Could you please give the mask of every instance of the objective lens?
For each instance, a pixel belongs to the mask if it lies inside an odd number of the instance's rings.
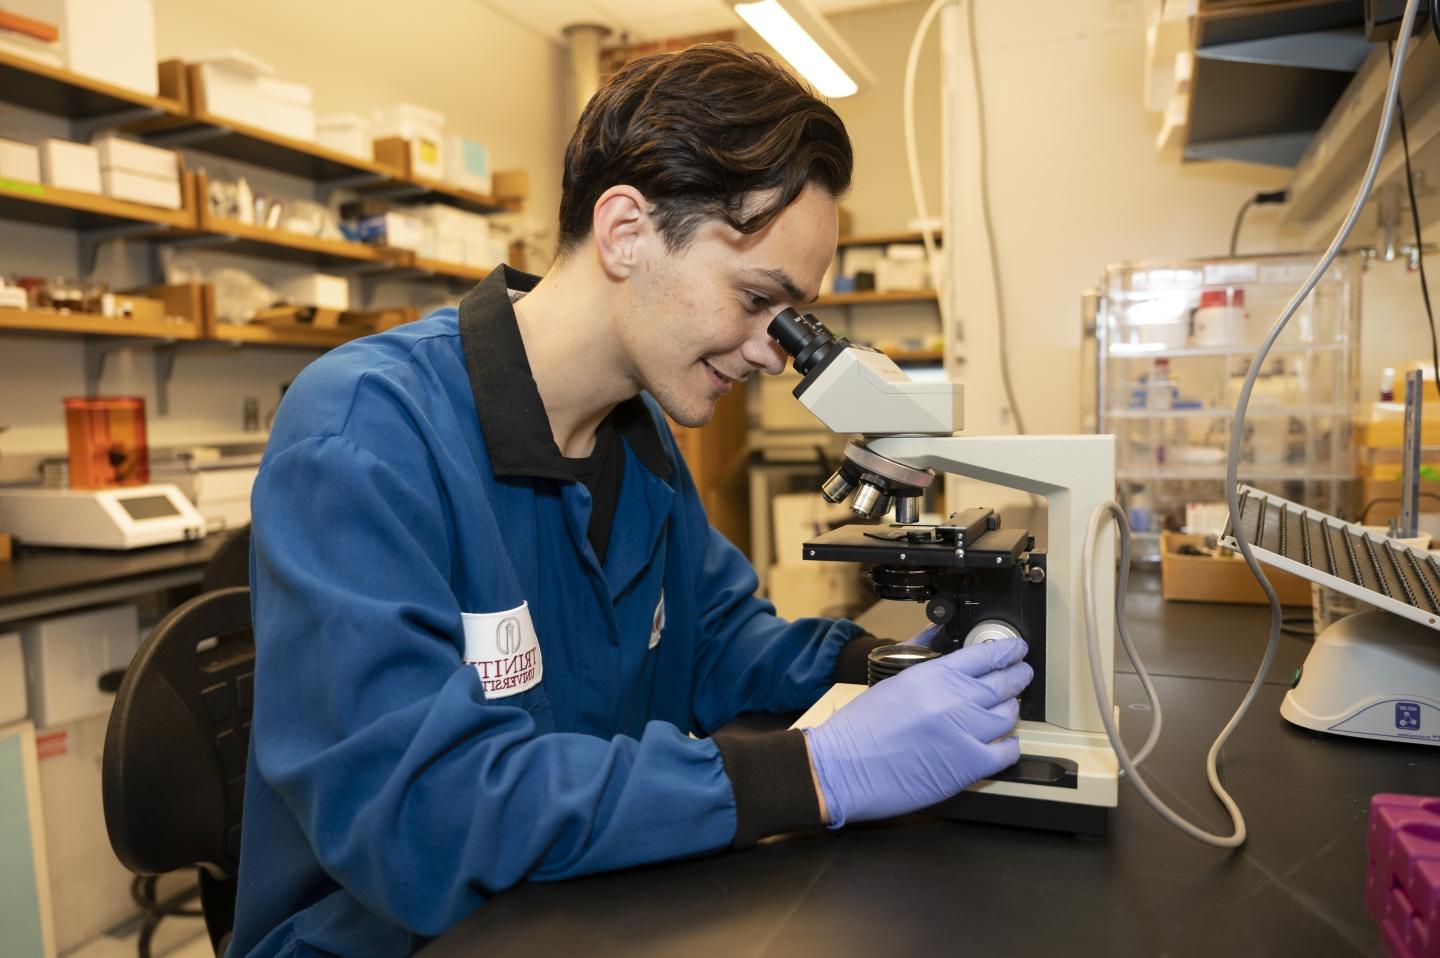
[[[855,483],[845,476],[843,470],[838,470],[822,485],[822,496],[831,503],[838,504],[843,503],[855,487]]]

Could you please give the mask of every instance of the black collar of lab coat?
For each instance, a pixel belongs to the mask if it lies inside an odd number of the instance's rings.
[[[459,330],[478,418],[495,477],[531,477],[573,482],[577,478],[557,446],[525,352],[509,291],[529,293],[540,278],[501,264],[467,294],[459,305]],[[662,480],[669,480],[670,467],[655,420],[640,395],[618,404],[612,414],[616,434],[625,439],[645,467]]]

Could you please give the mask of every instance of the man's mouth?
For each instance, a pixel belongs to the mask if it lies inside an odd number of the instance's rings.
[[[743,379],[729,376],[719,370],[707,361],[701,360],[702,363],[721,389],[727,390],[733,385],[743,381]]]

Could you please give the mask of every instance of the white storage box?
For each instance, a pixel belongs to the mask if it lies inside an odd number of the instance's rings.
[[[22,632],[28,694],[32,716],[39,727],[50,727],[109,712],[114,697],[99,690],[98,681],[101,674],[128,666],[140,642],[137,611],[134,605],[122,605],[44,620],[26,627]]]
[[[17,631],[0,635],[0,726],[26,718],[28,714],[28,704],[21,636]]]
[[[312,90],[306,85],[277,79],[268,63],[243,51],[233,49],[197,58],[205,96],[204,105],[208,112],[296,139],[311,141],[315,140],[315,119]]]
[[[158,77],[155,32],[155,15],[152,0],[5,0],[4,9],[55,24],[60,32],[58,47],[65,66],[71,71],[151,96],[158,95]]]
[[[178,211],[183,205],[181,188],[179,180],[166,180],[117,170],[113,171],[102,171],[102,182],[106,195],[122,200]]]
[[[349,309],[349,283],[346,278],[318,273],[310,273],[280,281],[277,285],[284,296],[291,302],[298,305],[345,311]]]
[[[115,199],[139,203],[169,209],[180,209],[182,204],[179,180],[169,180],[118,170],[102,170],[101,177],[104,194]]]
[[[316,139],[320,146],[366,159],[371,159],[373,155],[372,127],[370,121],[361,115],[352,113],[322,115],[316,119]]]
[[[97,148],[101,170],[111,169],[168,180],[176,180],[179,176],[179,158],[175,151],[143,144],[112,134],[106,134],[93,139],[91,145]]]
[[[0,138],[0,178],[35,183],[41,182],[39,148],[33,144]]]
[[[263,122],[258,125],[285,136],[311,142],[316,139],[316,119],[313,104],[313,90],[307,85],[262,75],[258,79],[259,89],[264,102]]]
[[[390,211],[383,214],[362,218],[358,225],[361,242],[419,251],[424,245],[425,231],[421,220],[417,217],[394,211]]]
[[[41,170],[44,183],[59,188],[99,194],[102,189],[98,151],[92,146],[59,139],[46,139],[40,145]]]
[[[445,136],[444,167],[445,180],[449,183],[464,189],[487,195],[491,193],[493,186],[488,149],[485,145],[462,135]]]
[[[408,141],[412,174],[435,179],[443,179],[445,171],[443,162],[444,114],[411,104],[397,104],[375,112],[373,116],[374,134],[376,138],[401,138]]]
[[[232,50],[196,58],[204,93],[204,108],[208,113],[231,118],[255,125],[262,121],[266,101],[259,84],[260,76],[273,74],[273,68],[263,61],[239,50]]]

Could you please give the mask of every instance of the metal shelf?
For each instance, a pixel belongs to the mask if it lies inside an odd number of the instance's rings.
[[[74,120],[112,119],[118,122],[131,122],[148,117],[185,115],[183,103],[175,98],[149,95],[119,87],[66,70],[32,61],[0,50],[0,100],[30,109]]]
[[[1252,357],[1258,349],[1253,346],[1188,347],[1150,349],[1151,344],[1118,344],[1110,344],[1109,355],[1118,358],[1138,358],[1143,359],[1211,356],[1215,357],[1230,356]],[[1342,343],[1312,344],[1277,344],[1270,351],[1269,355],[1280,355],[1301,353],[1306,354],[1321,352],[1340,352],[1348,348],[1348,344]]]

